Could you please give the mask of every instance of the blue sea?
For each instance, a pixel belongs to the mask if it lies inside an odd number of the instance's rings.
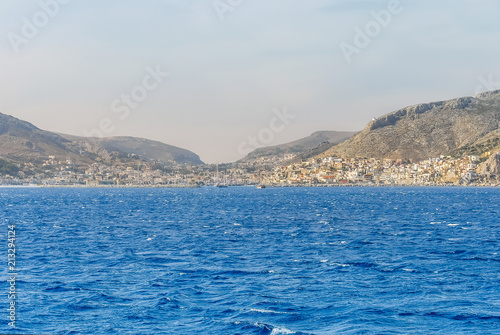
[[[0,333],[21,334],[359,334],[500,334],[500,188],[276,188],[256,189],[251,187],[207,188],[195,189],[84,189],[0,188],[1,223],[3,254],[0,319]],[[16,329],[8,325],[8,301],[7,232],[14,223],[16,232]]]

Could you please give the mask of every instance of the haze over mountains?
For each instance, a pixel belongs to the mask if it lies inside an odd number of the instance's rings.
[[[60,160],[70,160],[77,164],[87,164],[110,160],[114,157],[130,157],[153,162],[189,164],[194,165],[203,164],[198,155],[184,149],[172,146],[159,142],[140,138],[128,137],[88,138],[70,135],[60,134],[42,130],[28,122],[20,120],[14,117],[0,113],[0,156],[16,162],[35,162],[45,159],[49,156],[54,156]]]
[[[244,162],[254,160],[259,158],[289,154],[301,154],[318,147],[318,146],[323,145],[325,150],[333,145],[341,143],[356,134],[356,132],[334,131],[317,131],[307,137],[284,144],[260,148],[253,151],[241,160]]]
[[[14,162],[35,162],[42,161],[49,156],[54,156],[60,160],[70,160],[77,164],[85,165],[95,162],[110,162],[113,158],[130,157],[148,161],[166,164],[172,163],[193,165],[204,164],[196,154],[188,150],[165,144],[161,142],[140,138],[122,136],[102,138],[89,138],[65,134],[60,134],[42,130],[30,123],[5,114],[0,113],[0,157],[6,158]],[[307,137],[292,142],[270,147],[256,149],[241,161],[248,161],[262,157],[280,156],[286,154],[301,154],[322,145],[321,147],[328,148],[345,140],[355,134],[355,132],[318,131]]]
[[[307,159],[313,157],[337,156],[345,158],[354,157],[402,159],[416,161],[448,154],[460,155],[470,153],[480,154],[489,150],[498,150],[500,146],[500,90],[480,94],[475,97],[466,97],[406,107],[373,120],[359,133],[350,132],[318,131],[307,137],[289,143],[256,149],[238,162],[243,163],[256,161],[262,158],[282,157],[288,154],[295,155],[297,159]],[[198,155],[188,150],[146,139],[129,137],[88,138],[44,131],[28,122],[0,113],[0,158],[4,158],[16,163],[29,162],[38,163],[51,156],[83,165],[98,162],[106,162],[112,164],[113,159],[128,158],[165,164],[181,164],[196,165],[203,164]]]

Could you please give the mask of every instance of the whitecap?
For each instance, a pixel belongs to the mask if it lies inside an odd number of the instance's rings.
[[[252,312],[264,313],[273,314],[286,314],[286,312],[272,311],[274,310],[257,309],[253,308],[249,310]]]
[[[283,327],[277,327],[273,329],[270,335],[287,334],[293,334],[297,333],[295,332]]]
[[[344,267],[348,267],[350,266],[349,264],[345,264],[332,262],[332,263],[329,264],[332,265]]]

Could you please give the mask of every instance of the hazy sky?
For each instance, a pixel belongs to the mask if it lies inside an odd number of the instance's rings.
[[[34,1],[0,0],[0,111],[28,121],[43,129],[82,136],[96,128],[106,136],[126,135],[149,138],[192,150],[206,162],[235,161],[255,145],[278,144],[304,137],[317,130],[360,130],[373,118],[411,104],[473,95],[479,90],[500,89],[500,1],[490,0],[396,1],[326,0],[50,0]],[[279,119],[275,114],[285,112],[295,117]]]

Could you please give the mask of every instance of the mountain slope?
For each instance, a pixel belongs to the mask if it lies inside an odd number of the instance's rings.
[[[173,162],[180,163],[184,163],[194,165],[205,164],[201,161],[199,156],[188,150],[173,146],[160,142],[141,138],[121,136],[117,137],[99,138],[85,138],[61,134],[61,136],[71,140],[76,144],[81,145],[90,150],[102,154],[114,152],[127,155],[136,155],[141,159],[149,161],[155,161],[163,163],[169,163]]]
[[[412,106],[390,113],[369,123],[365,129],[345,142],[327,150],[318,156],[363,157],[382,159],[386,158],[397,159],[408,159],[417,161],[453,152],[460,148],[470,146],[484,138],[494,136],[494,132],[499,128],[500,120],[500,90],[481,94],[475,97],[467,97]]]
[[[329,147],[342,142],[353,136],[356,132],[321,131],[317,131],[307,137],[291,142],[279,145],[260,148],[253,151],[241,160],[243,162],[265,157],[277,156],[287,154],[301,154],[322,145]],[[329,142],[328,146],[325,142]]]
[[[20,120],[14,117],[0,113],[0,156],[14,160],[29,161],[45,158],[49,156],[56,156],[65,159],[73,159],[79,155],[72,150],[68,150],[67,145],[71,142],[56,134],[42,130],[28,122]],[[82,157],[81,160],[88,162],[90,161]]]
[[[43,160],[50,156],[54,156],[61,160],[69,159],[78,164],[85,164],[108,159],[114,154],[132,156],[143,160],[170,163],[203,164],[198,155],[184,149],[172,146],[156,141],[131,137],[88,138],[70,135],[58,134],[42,130],[28,122],[20,120],[14,117],[0,113],[0,156],[14,161],[23,162]]]

